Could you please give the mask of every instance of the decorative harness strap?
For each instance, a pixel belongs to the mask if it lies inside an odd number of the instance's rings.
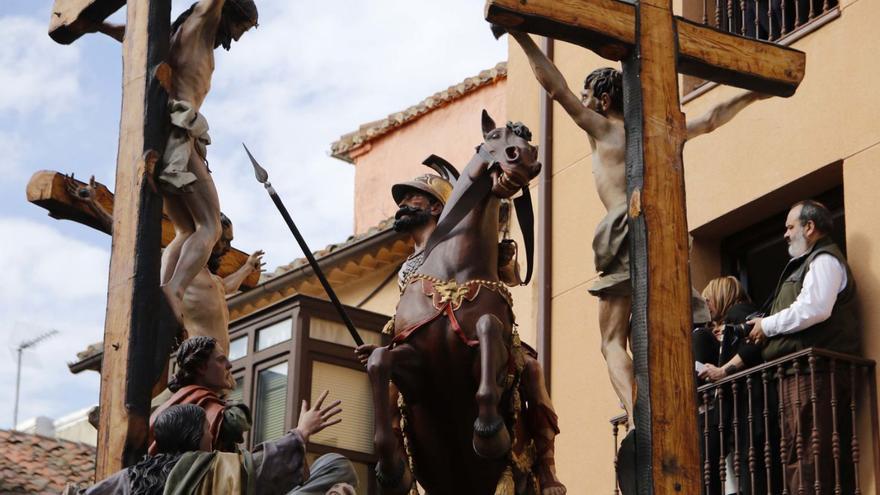
[[[436,312],[429,317],[403,330],[392,338],[391,348],[405,341],[414,333],[445,313],[449,320],[453,330],[463,343],[470,347],[476,347],[480,342],[475,339],[469,339],[465,334],[456,318],[455,313],[465,301],[472,302],[478,295],[482,286],[495,292],[502,296],[510,308],[513,304],[511,294],[505,285],[500,281],[480,280],[471,280],[460,284],[454,280],[444,281],[432,276],[421,274],[414,274],[407,279],[406,285],[420,281],[423,294],[432,298],[432,302]]]

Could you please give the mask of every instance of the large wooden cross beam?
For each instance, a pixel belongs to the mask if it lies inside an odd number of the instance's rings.
[[[78,186],[85,186],[85,183],[72,179],[58,172],[44,170],[36,172],[29,181],[26,192],[28,201],[47,210],[52,218],[70,220],[93,228],[107,234],[112,234],[83,202],[71,197],[67,187],[68,182],[72,182]],[[235,272],[245,264],[249,255],[241,250],[233,248],[222,257],[216,273],[221,277],[225,277]],[[96,183],[96,200],[104,210],[112,215],[114,208],[114,195],[107,187],[100,183]],[[162,222],[161,247],[166,247],[175,236],[174,228],[168,217],[163,217]],[[259,283],[260,272],[255,271],[240,285],[243,290],[251,289]]]
[[[664,10],[668,19],[662,22],[669,25],[666,29],[672,33],[660,50],[669,52],[678,72],[725,84],[779,96],[792,96],[804,75],[806,58],[802,52],[772,43],[733,35],[677,16],[673,16],[666,0],[641,1],[641,5]],[[631,55],[637,44],[637,4],[616,0],[487,0],[486,19],[503,27],[550,37],[591,49],[601,56],[613,60],[623,60]]]
[[[99,24],[126,4],[126,0],[55,0],[50,18],[49,35],[54,41],[63,44],[69,44],[88,32],[92,32],[94,25]]]
[[[116,199],[113,217],[113,239],[110,264],[100,399],[101,411],[98,439],[96,478],[100,479],[140,459],[146,450],[151,389],[169,355],[171,338],[169,327],[160,323],[161,309],[166,306],[159,287],[162,199],[151,186],[158,160],[164,148],[169,128],[166,90],[162,87],[160,73],[169,51],[171,0],[56,0],[51,13],[50,34],[57,42],[69,43],[127,3],[126,31],[123,46],[122,103],[116,179]]]
[[[698,494],[701,488],[693,360],[690,339],[691,322],[687,227],[682,151],[687,132],[679,101],[678,72],[779,96],[791,96],[804,76],[805,56],[800,52],[764,42],[733,36],[672,15],[672,0],[637,0],[634,4],[613,0],[487,0],[486,20],[504,27],[565,40],[593,50],[604,57],[623,61],[624,106],[627,141],[626,160],[633,290],[632,345],[638,394],[635,409],[638,494]]]

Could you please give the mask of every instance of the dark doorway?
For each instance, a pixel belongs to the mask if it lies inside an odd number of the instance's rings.
[[[756,305],[762,305],[774,292],[779,276],[789,259],[786,242],[783,237],[785,221],[788,212],[787,208],[742,230],[723,239],[721,243],[722,269],[723,274],[737,277]],[[843,186],[838,186],[812,198],[825,204],[833,214],[835,225],[832,237],[837,245],[846,253],[846,243]]]

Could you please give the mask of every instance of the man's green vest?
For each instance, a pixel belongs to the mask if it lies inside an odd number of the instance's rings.
[[[770,314],[776,314],[794,303],[801,291],[812,261],[820,254],[830,254],[842,263],[846,270],[847,282],[843,291],[838,294],[830,316],[828,319],[801,331],[768,339],[766,347],[762,351],[763,358],[768,361],[798,351],[812,347],[816,347],[838,352],[856,355],[860,353],[859,321],[856,312],[856,286],[851,272],[843,254],[828,236],[818,240],[807,254],[789,262],[784,271],[777,286]]]

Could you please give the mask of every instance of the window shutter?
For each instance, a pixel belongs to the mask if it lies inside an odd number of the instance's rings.
[[[254,443],[256,444],[276,439],[284,434],[284,423],[286,410],[288,363],[285,362],[259,372],[256,398],[257,410],[256,430]]]

